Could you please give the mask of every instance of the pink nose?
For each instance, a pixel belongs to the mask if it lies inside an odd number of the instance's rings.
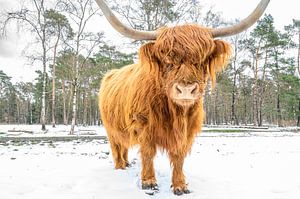
[[[198,97],[199,93],[199,87],[197,83],[194,83],[186,85],[177,83],[176,82],[173,86],[175,96],[173,96],[177,99],[182,99],[186,100],[191,99],[196,99]]]

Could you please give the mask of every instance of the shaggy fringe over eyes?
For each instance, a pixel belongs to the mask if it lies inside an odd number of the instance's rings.
[[[210,76],[212,83],[212,87],[216,86],[215,85],[216,79],[216,73],[219,72],[224,69],[228,62],[231,56],[231,49],[230,44],[227,43],[227,42],[220,40],[216,40],[214,41],[215,45],[215,48],[212,54],[210,55],[208,67]]]
[[[162,28],[153,48],[154,54],[158,60],[163,60],[169,56],[172,60],[177,61],[187,61],[197,63],[202,63],[212,52],[214,47],[214,43],[212,39],[211,33],[209,29],[196,25],[191,24],[189,25],[176,26],[171,28]]]
[[[173,62],[188,62],[192,64],[197,63],[201,64],[204,68],[207,64],[207,70],[209,73],[213,88],[216,81],[216,73],[224,69],[228,62],[230,58],[231,54],[231,49],[230,44],[224,41],[220,40],[213,40],[210,29],[199,26],[199,25],[190,24],[188,25],[176,26],[172,28],[164,28],[160,29],[160,33],[156,41],[148,43],[144,45],[140,49],[140,60],[142,64],[149,63],[150,71],[157,70],[157,65],[156,60],[160,60],[162,62],[170,60]]]

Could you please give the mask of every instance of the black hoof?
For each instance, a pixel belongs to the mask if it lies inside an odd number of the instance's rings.
[[[174,194],[178,196],[183,195],[184,192],[182,190],[176,189],[175,191],[174,189]]]
[[[157,184],[155,183],[151,184],[153,183],[149,184],[145,184],[147,183],[143,184],[145,183],[142,184],[142,189],[145,190],[153,190],[158,191],[159,189]]]
[[[153,196],[155,193],[155,191],[148,191],[148,189],[146,193],[145,191],[145,193],[151,196]]]
[[[186,194],[190,194],[191,193],[190,190],[186,189],[182,191]]]
[[[129,162],[126,162],[126,167],[129,168],[132,166]]]
[[[175,191],[174,189],[174,194],[178,196],[185,194],[187,194],[191,193],[190,190],[186,189],[180,190],[182,189],[176,189]]]

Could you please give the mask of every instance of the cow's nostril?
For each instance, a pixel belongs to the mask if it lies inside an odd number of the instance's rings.
[[[180,94],[182,94],[182,90],[178,87],[178,85],[175,87],[177,92]]]
[[[196,94],[198,90],[199,87],[197,83],[195,83],[192,88],[191,90],[191,94]]]
[[[195,94],[195,93],[197,89],[197,87],[195,87],[191,92],[191,94]]]

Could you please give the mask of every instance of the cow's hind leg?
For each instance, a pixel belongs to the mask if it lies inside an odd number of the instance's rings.
[[[126,167],[129,167],[130,165],[128,159],[128,148],[127,148],[124,146],[122,146],[121,149],[121,158]]]
[[[141,143],[141,150],[140,150],[142,162],[142,170],[141,174],[142,184],[142,189],[147,189],[158,190],[158,187],[156,181],[154,168],[153,161],[156,153],[156,149],[155,145],[152,145],[147,143],[143,143],[142,145]]]
[[[110,147],[111,147],[113,159],[114,159],[115,167],[115,169],[125,169],[128,164],[128,149],[119,142],[118,142],[111,136],[109,136]]]

